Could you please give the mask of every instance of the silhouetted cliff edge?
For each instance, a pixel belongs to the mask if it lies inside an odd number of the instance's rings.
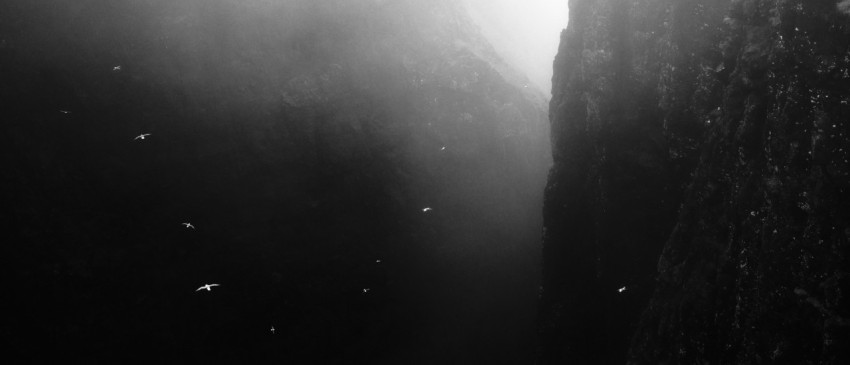
[[[836,1],[705,1],[641,0],[635,1],[571,0],[569,28],[562,34],[550,107],[554,161],[545,195],[544,273],[540,323],[541,363],[616,363],[647,364],[848,363],[848,247],[850,214],[847,121],[850,112],[850,19]]]

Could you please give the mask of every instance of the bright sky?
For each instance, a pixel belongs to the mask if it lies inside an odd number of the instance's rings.
[[[568,0],[466,0],[473,17],[496,48],[505,59],[519,68],[539,87],[548,95],[551,89],[552,63],[557,52],[561,30],[568,25]]]

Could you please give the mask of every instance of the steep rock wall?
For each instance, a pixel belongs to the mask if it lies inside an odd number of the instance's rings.
[[[575,1],[570,1],[571,17],[556,63],[551,112],[554,163],[545,197],[544,284],[541,305],[542,361],[547,364],[574,358],[601,363],[730,363],[774,361],[839,363],[847,334],[842,288],[846,288],[848,139],[844,118],[848,113],[848,20],[834,1]]]

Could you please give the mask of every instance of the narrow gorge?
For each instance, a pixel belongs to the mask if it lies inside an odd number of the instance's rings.
[[[182,364],[613,364],[849,364],[848,248],[850,243],[850,0],[8,0],[0,2],[0,142],[4,313],[0,318],[0,337],[9,363]]]

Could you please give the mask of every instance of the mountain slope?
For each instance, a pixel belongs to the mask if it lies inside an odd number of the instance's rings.
[[[533,332],[539,204],[547,162],[544,100],[501,75],[502,64],[458,6],[449,1],[150,1],[89,1],[65,2],[11,1],[0,4],[0,96],[4,99],[3,194],[11,220],[3,253],[12,274],[6,278],[15,315],[4,319],[2,336],[21,356],[37,362],[58,356],[75,361],[218,361],[307,360],[320,363],[410,363],[462,359],[493,345],[504,350],[491,354],[496,362],[531,356],[531,344],[518,341]],[[194,289],[206,283],[221,283],[214,291],[195,293]],[[179,225],[191,221],[196,231]]]

